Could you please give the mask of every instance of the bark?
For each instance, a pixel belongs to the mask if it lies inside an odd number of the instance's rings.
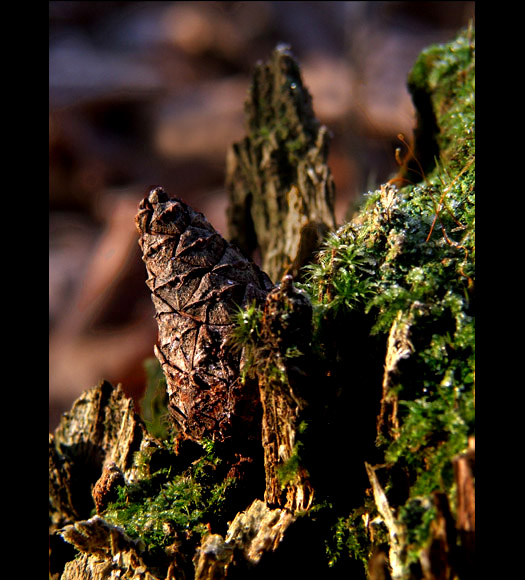
[[[327,231],[335,228],[334,207],[334,184],[327,162],[330,137],[327,128],[321,125],[314,115],[311,96],[302,81],[299,66],[287,48],[279,47],[268,62],[257,66],[246,106],[247,137],[233,145],[227,155],[226,182],[230,195],[229,218],[229,235],[232,242],[239,246],[246,255],[251,255],[257,247],[262,257],[262,268],[275,283],[285,274],[290,273],[297,279],[300,268],[311,259]]]
[[[311,327],[312,309],[308,296],[294,287],[291,276],[287,275],[279,286],[270,292],[264,306],[261,337],[263,345],[257,356],[266,362],[257,369],[261,401],[263,408],[262,433],[266,480],[265,499],[268,504],[288,509],[293,513],[306,510],[310,507],[313,501],[314,490],[309,480],[309,474],[301,460],[299,444],[299,425],[308,406],[308,385],[313,379],[308,329]]]
[[[89,541],[80,549],[84,552],[98,554],[106,550],[113,532],[108,525],[104,527],[99,519],[87,521],[93,509],[101,512],[110,500],[114,500],[116,486],[124,482],[130,483],[139,479],[143,475],[134,462],[134,454],[141,451],[150,453],[161,448],[159,442],[148,434],[140,417],[135,413],[132,400],[125,395],[119,385],[115,388],[104,380],[96,387],[84,393],[74,404],[70,412],[66,413],[54,433],[49,435],[49,500],[50,538],[50,577],[58,578],[58,571],[65,565],[60,559],[65,551],[60,537],[79,548],[78,543],[69,539],[82,537],[81,530],[89,530],[92,536],[103,535],[105,539],[93,543]],[[70,571],[62,580],[85,577],[79,573]],[[94,572],[92,578],[105,578],[104,571]],[[79,568],[79,564],[71,564],[71,570]]]

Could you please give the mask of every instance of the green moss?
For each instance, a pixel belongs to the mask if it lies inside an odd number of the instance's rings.
[[[399,510],[399,520],[403,525],[407,532],[406,537],[406,563],[407,567],[418,560],[421,549],[426,546],[429,535],[430,525],[436,516],[436,511],[431,501],[426,497],[421,498],[415,497],[406,502]]]
[[[287,485],[293,482],[296,478],[300,470],[304,468],[304,460],[301,456],[301,450],[303,447],[303,441],[298,441],[294,446],[292,453],[289,459],[280,465],[277,469],[277,474],[280,485],[284,488]]]
[[[167,440],[172,436],[171,428],[172,423],[169,419],[169,414],[167,406],[167,400],[166,380],[160,364],[156,358],[150,358],[144,361],[144,367],[146,374],[146,386],[144,394],[140,404],[142,417],[150,434],[162,440]]]
[[[326,542],[326,549],[329,567],[333,568],[343,559],[348,556],[361,562],[366,570],[370,556],[368,536],[366,528],[364,524],[363,517],[366,513],[364,509],[355,509],[348,517],[339,517],[333,527],[331,535]]]
[[[390,400],[397,400],[397,410],[382,418],[388,426],[378,433],[377,448],[386,466],[384,485],[393,510],[408,529],[407,563],[415,558],[428,537],[429,522],[434,512],[428,508],[433,491],[445,492],[454,506],[454,487],[452,459],[467,448],[468,437],[474,434],[475,320],[474,303],[475,281],[475,215],[474,32],[469,29],[449,44],[432,47],[421,54],[410,75],[409,86],[419,104],[425,100],[427,109],[419,112],[419,129],[436,128],[431,136],[435,145],[432,163],[424,165],[418,161],[402,181],[404,187],[396,187],[397,180],[368,195],[357,217],[329,237],[315,264],[309,267],[309,276],[303,287],[311,296],[316,312],[317,341],[327,340],[322,327],[337,328],[337,320],[363,321],[361,340],[374,348],[374,339],[381,341],[391,372],[382,378]],[[335,540],[328,554],[334,565],[344,545],[352,557],[367,560],[372,542],[369,533],[364,535],[355,514],[371,513],[365,504],[352,510],[353,516],[341,516],[333,527]],[[332,360],[346,360],[351,369],[352,387],[355,392],[371,388],[368,370],[359,371],[360,361],[352,358],[352,352],[343,350],[354,341],[345,340],[342,334],[319,352],[330,353]],[[423,150],[427,136],[416,136],[416,155]],[[420,170],[430,168],[426,175]]]
[[[426,154],[429,139],[434,141],[444,166],[457,172],[470,157],[475,154],[475,38],[474,27],[470,28],[448,44],[433,46],[422,52],[409,75],[408,84],[419,112],[418,118],[419,126],[416,136],[416,149]]]
[[[260,363],[261,357],[258,350],[258,346],[260,339],[262,315],[262,311],[254,302],[245,308],[239,308],[234,315],[234,328],[232,333],[231,344],[232,348],[240,352],[244,350],[244,363],[241,369],[241,378],[244,382],[249,377],[255,376],[256,365]]]
[[[119,488],[119,499],[110,505],[104,514],[105,519],[124,528],[130,537],[141,539],[150,553],[166,549],[174,540],[174,533],[184,534],[186,538],[194,537],[197,542],[201,535],[208,532],[208,525],[217,525],[224,518],[228,500],[235,488],[235,480],[231,478],[222,478],[217,476],[222,461],[216,452],[214,443],[210,441],[203,441],[203,454],[181,473],[175,475],[170,467],[163,467],[135,483]],[[146,460],[141,456],[140,461]]]
[[[262,316],[262,312],[257,306],[255,302],[253,302],[245,308],[238,308],[235,314],[235,326],[233,331],[232,344],[239,350],[253,343],[255,343],[260,335],[260,329]]]

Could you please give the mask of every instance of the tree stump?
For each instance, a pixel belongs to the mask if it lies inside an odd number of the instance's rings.
[[[231,241],[222,238],[204,216],[157,187],[140,204],[137,223],[159,330],[156,353],[166,378],[173,438],[160,441],[151,436],[122,390],[104,382],[81,396],[50,438],[50,579],[55,580],[126,578],[133,580],[228,580],[290,577],[313,577],[428,580],[472,578],[475,530],[474,411],[474,222],[475,146],[473,115],[474,34],[471,28],[448,45],[430,48],[418,60],[409,78],[415,99],[421,106],[415,150],[411,145],[400,174],[371,195],[355,219],[334,231],[333,184],[326,162],[329,133],[314,117],[310,95],[301,82],[299,67],[286,47],[277,48],[268,63],[257,66],[247,106],[248,136],[229,151],[227,163]],[[326,231],[331,231],[304,276],[304,266]],[[261,252],[262,270],[250,259],[257,248]],[[416,167],[420,174],[419,183],[406,183]],[[426,154],[438,150],[437,166]]]

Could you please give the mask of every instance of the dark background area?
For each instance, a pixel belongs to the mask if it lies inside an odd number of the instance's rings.
[[[430,44],[449,41],[474,18],[474,2],[49,2],[49,242],[50,430],[79,394],[104,379],[121,384],[127,393],[138,399],[146,382],[142,362],[152,355],[157,331],[134,223],[138,203],[153,185],[162,185],[171,196],[177,195],[205,215],[225,237],[227,196],[223,185],[227,147],[244,136],[243,109],[255,63],[268,58],[278,42],[289,44],[300,65],[317,116],[334,135],[329,162],[336,185],[338,223],[346,220],[361,195],[387,180],[397,170],[394,155],[398,132],[410,137],[414,126],[414,112],[406,86],[407,75],[420,51]]]

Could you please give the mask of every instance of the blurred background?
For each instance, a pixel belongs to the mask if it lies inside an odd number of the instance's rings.
[[[49,328],[50,342],[49,427],[52,431],[78,395],[105,378],[138,400],[145,386],[144,360],[152,356],[157,333],[134,221],[139,202],[152,186],[160,185],[204,213],[217,230],[226,236],[225,158],[228,147],[245,136],[243,110],[254,66],[260,60],[267,60],[278,42],[289,44],[302,69],[304,83],[311,92],[315,114],[333,135],[329,164],[336,184],[336,213],[339,224],[346,220],[362,194],[377,187],[396,171],[394,153],[400,131],[410,138],[414,125],[414,113],[405,78],[420,51],[428,45],[449,41],[474,18],[474,2],[119,2],[49,2]]]

